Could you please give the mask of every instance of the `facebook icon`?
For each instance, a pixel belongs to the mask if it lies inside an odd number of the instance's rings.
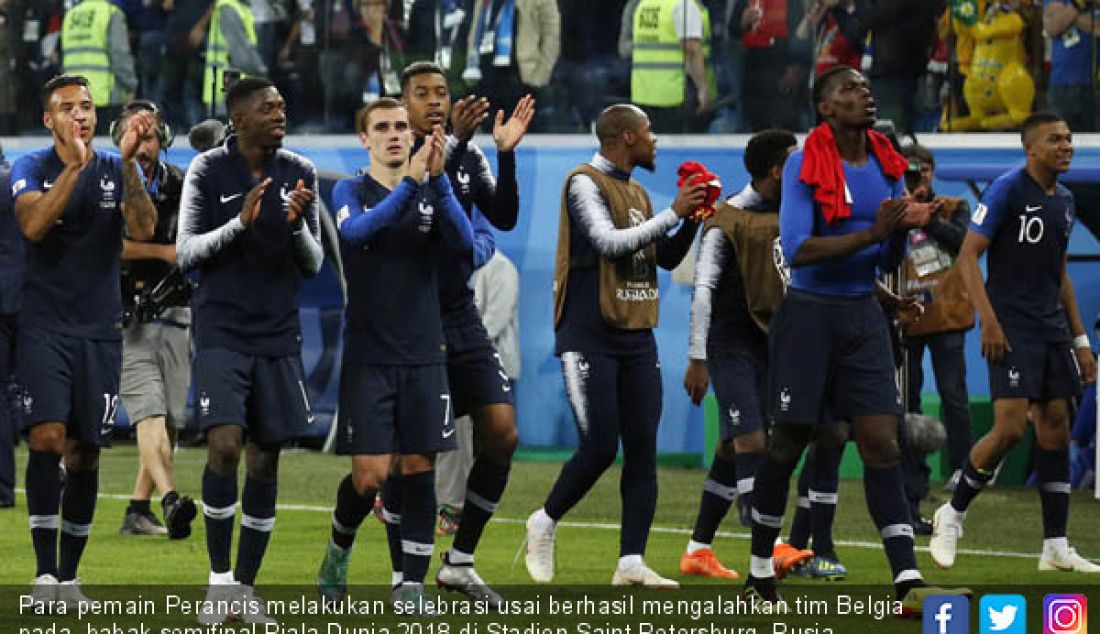
[[[923,601],[923,621],[922,634],[969,634],[969,598],[961,595],[930,595]]]

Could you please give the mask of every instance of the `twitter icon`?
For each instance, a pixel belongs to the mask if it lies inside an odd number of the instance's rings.
[[[997,595],[985,595],[980,599],[979,616],[980,634],[1026,634],[1026,600],[1022,595],[1014,594],[999,594]]]

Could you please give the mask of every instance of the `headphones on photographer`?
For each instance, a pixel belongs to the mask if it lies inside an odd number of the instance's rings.
[[[162,150],[168,149],[172,144],[175,137],[172,130],[165,120],[162,112],[156,104],[147,100],[135,100],[123,107],[119,117],[110,124],[109,131],[110,136],[115,145],[119,146],[125,130],[122,122],[130,115],[137,112],[151,112],[154,116],[155,121],[154,125]]]

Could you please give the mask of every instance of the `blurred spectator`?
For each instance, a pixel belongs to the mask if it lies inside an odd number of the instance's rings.
[[[136,41],[135,69],[138,79],[138,86],[136,96],[156,102],[162,101],[159,83],[162,65],[167,49],[165,39],[165,24],[169,13],[173,10],[175,0],[116,0],[120,5]]]
[[[88,79],[88,88],[97,110],[96,134],[105,134],[112,121],[118,117],[122,105],[133,98],[138,85],[124,14],[118,7],[107,0],[84,0],[67,11],[64,17],[61,39],[63,73],[82,75]]]
[[[286,40],[289,23],[289,8],[286,0],[251,0],[251,6],[253,13],[259,55],[265,66],[274,73],[281,44]]]
[[[244,74],[266,75],[268,70],[260,57],[252,10],[248,4],[239,0],[216,0],[210,22],[202,87],[203,102],[213,115],[224,113],[225,89]]]
[[[803,121],[809,112],[808,79],[810,70],[811,48],[808,41],[794,37],[805,13],[803,0],[736,0],[728,27],[731,37],[740,39],[744,52],[744,70],[742,82],[743,132],[753,132],[772,127],[793,130],[807,129]]]
[[[10,193],[10,166],[0,147],[0,508],[11,508],[15,503],[15,462],[14,447],[18,437],[19,417],[18,409],[13,406],[13,396],[18,395],[18,387],[15,383],[15,369],[16,324],[23,281],[25,250],[24,239],[14,215],[14,206]]]
[[[870,33],[872,60],[868,72],[876,102],[878,119],[892,120],[900,134],[914,133],[914,123],[917,111],[918,82],[925,72],[930,56],[936,22],[945,7],[945,0],[856,0],[855,16]]]
[[[413,0],[409,11],[406,32],[406,53],[408,62],[421,61],[432,61],[448,72],[451,68],[454,61],[455,46],[459,44],[458,38],[466,13],[460,0]]]
[[[560,53],[561,35],[561,20],[556,0],[471,0],[470,18],[467,42],[467,61],[462,77],[473,91],[490,99],[490,114],[500,110],[510,114],[524,94],[531,94],[537,98],[540,90],[548,84]],[[484,123],[490,130],[493,123],[492,114]]]
[[[1098,77],[1094,75],[1100,63],[1100,57],[1095,37],[1100,33],[1100,4],[1089,0],[1044,0],[1043,19],[1044,32],[1051,42],[1051,61],[1048,100],[1049,107],[1064,117],[1071,130],[1075,132],[1088,132],[1100,130],[1100,90],[1098,86]]]
[[[676,133],[706,129],[705,123],[699,124],[695,121],[708,113],[718,90],[711,57],[712,35],[709,12],[696,0],[640,0],[630,13],[632,7],[628,3],[622,24],[631,28],[631,101],[645,110],[655,131]],[[694,100],[687,101],[685,75],[689,77],[694,88]]]
[[[837,66],[843,65],[859,69],[863,52],[863,43],[866,35],[862,30],[862,25],[853,15],[855,11],[855,0],[817,0],[798,26],[797,37],[804,40],[812,40],[813,50],[814,78]]]
[[[213,10],[212,0],[173,0],[173,5],[166,18],[165,27],[166,55],[162,62],[160,79],[161,101],[164,105],[164,114],[171,126],[177,129],[185,129],[207,116],[209,111],[204,109],[201,99],[204,70],[204,43]]]
[[[16,73],[16,61],[18,54],[20,38],[22,34],[18,29],[23,21],[15,19],[16,8],[11,0],[0,0],[0,63],[0,81],[0,137],[17,133],[16,118],[18,111],[18,83]],[[7,403],[0,403],[0,408],[5,407]]]

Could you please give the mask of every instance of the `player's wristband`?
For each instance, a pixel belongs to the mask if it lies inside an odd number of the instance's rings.
[[[1082,334],[1075,337],[1073,342],[1075,349],[1084,348],[1091,348],[1090,342],[1087,334]]]

